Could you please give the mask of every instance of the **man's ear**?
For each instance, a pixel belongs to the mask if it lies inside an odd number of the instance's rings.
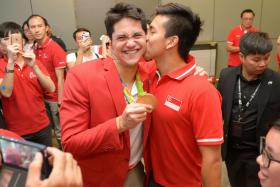
[[[178,46],[179,38],[176,34],[175,36],[171,36],[167,38],[167,42],[166,49],[169,49],[175,47],[177,44]]]
[[[239,56],[241,64],[243,64],[243,63],[245,56],[243,53],[239,52]]]

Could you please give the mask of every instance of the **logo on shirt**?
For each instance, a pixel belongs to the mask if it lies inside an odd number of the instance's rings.
[[[168,95],[164,104],[166,106],[176,111],[179,111],[182,103],[182,101],[175,98],[169,95]]]
[[[31,71],[29,75],[30,79],[32,79],[38,77],[32,72]]]

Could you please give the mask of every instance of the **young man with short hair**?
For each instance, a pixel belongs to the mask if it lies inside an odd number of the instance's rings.
[[[256,158],[259,153],[259,141],[260,137],[265,135],[267,131],[266,124],[270,119],[273,112],[280,111],[280,75],[267,67],[270,59],[272,48],[272,43],[267,34],[262,32],[249,32],[242,37],[240,41],[240,57],[241,65],[233,68],[224,68],[221,72],[218,84],[218,89],[223,97],[222,106],[224,122],[224,133],[225,141],[222,148],[222,155],[227,167],[228,174],[230,183],[232,187],[245,187],[260,186],[257,175],[258,169]]]
[[[107,33],[111,40],[111,52],[115,58],[104,58],[96,60],[94,63],[85,63],[74,68],[68,73],[65,85],[61,109],[62,144],[65,150],[71,152],[78,162],[82,170],[84,185],[86,187],[102,187],[106,186],[123,187],[143,187],[145,179],[144,168],[141,161],[146,146],[149,123],[142,124],[152,109],[152,105],[137,103],[133,103],[140,95],[141,82],[143,82],[144,88],[147,91],[148,81],[148,77],[146,72],[138,64],[146,48],[146,21],[144,13],[141,9],[129,4],[119,3],[108,11],[105,21]],[[136,82],[136,76],[140,78]]]
[[[60,46],[47,35],[49,27],[47,20],[43,17],[39,15],[31,15],[27,20],[29,28],[35,39],[36,43],[34,50],[35,55],[37,60],[42,62],[48,71],[52,80],[55,83],[56,89],[54,93],[46,93],[45,96],[46,107],[52,126],[54,129],[57,141],[61,149],[61,136],[59,120],[59,113],[58,109],[61,102],[62,93],[64,85],[64,75],[66,64],[66,54]]]
[[[229,52],[228,61],[228,66],[231,67],[239,66],[240,65],[239,52],[240,52],[239,43],[241,37],[248,32],[256,32],[257,30],[253,25],[253,23],[255,15],[254,11],[250,9],[246,9],[241,12],[241,24],[233,28],[230,32],[228,36],[227,47],[227,51]]]
[[[189,53],[197,38],[201,29],[201,22],[199,16],[192,12],[191,9],[182,5],[173,3],[159,6],[156,10],[155,16],[150,25],[147,37],[147,45],[146,58],[155,60],[158,71],[154,75],[151,81],[151,93],[155,95],[158,101],[157,107],[152,114],[152,121],[149,133],[150,140],[149,149],[151,161],[151,167],[153,175],[151,175],[150,186],[163,186],[176,187],[181,186],[202,187],[200,186],[215,187],[220,186],[221,178],[221,161],[220,148],[223,141],[222,126],[221,101],[219,93],[205,78],[194,75],[196,65],[195,60]]]

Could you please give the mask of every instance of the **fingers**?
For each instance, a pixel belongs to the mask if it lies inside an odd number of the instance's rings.
[[[61,171],[64,171],[65,169],[65,165],[66,159],[64,153],[58,149],[53,147],[48,147],[47,150],[48,154],[50,154],[53,158],[53,164],[52,162],[53,168],[51,174],[52,175],[61,175]]]
[[[39,151],[38,153],[36,153],[34,160],[30,163],[28,171],[27,179],[26,184],[27,187],[31,186],[36,183],[40,181],[41,171],[43,160],[42,155]]]

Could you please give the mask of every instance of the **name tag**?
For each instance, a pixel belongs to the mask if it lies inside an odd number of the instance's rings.
[[[176,111],[179,111],[182,103],[182,101],[173,97],[169,95],[168,95],[164,104],[166,106]]]

